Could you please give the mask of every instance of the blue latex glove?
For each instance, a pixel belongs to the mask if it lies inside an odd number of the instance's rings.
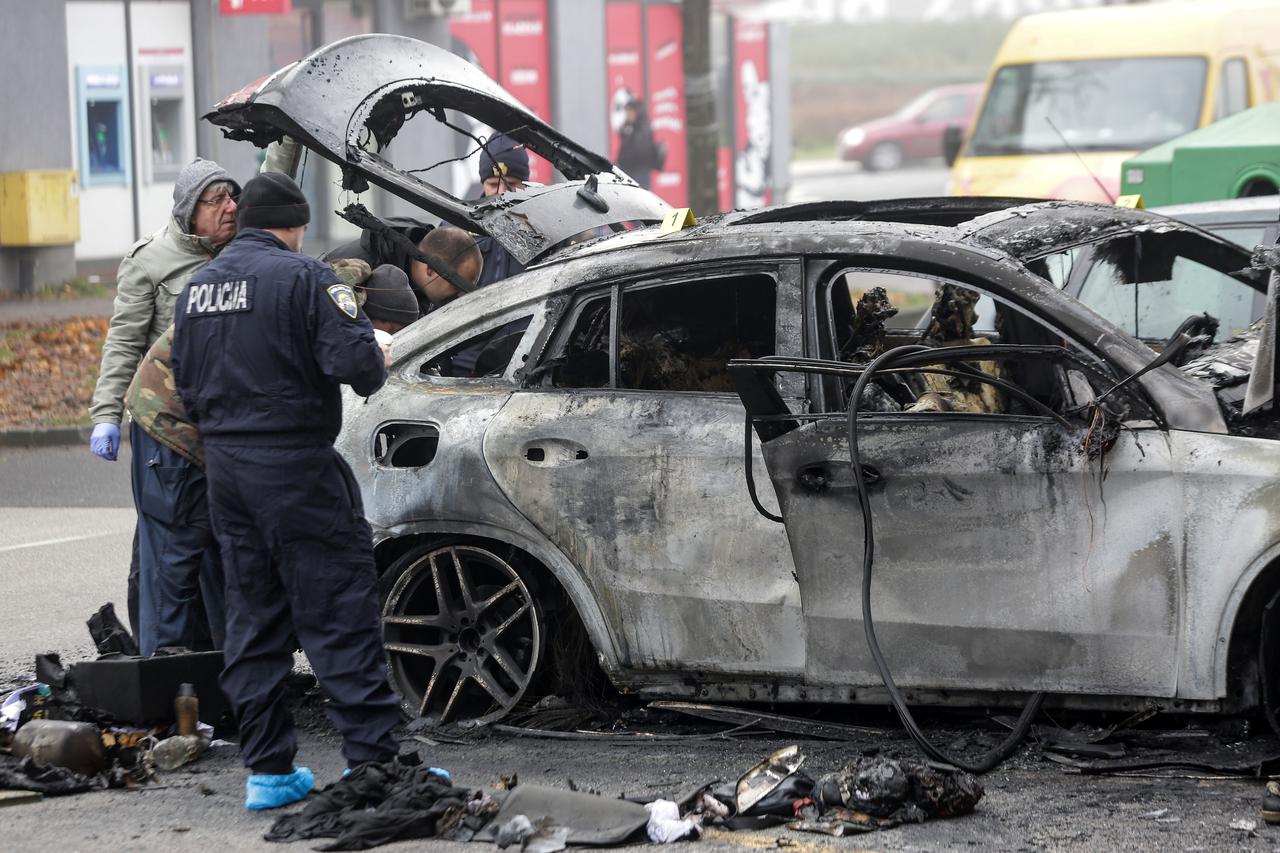
[[[108,461],[116,461],[120,440],[120,433],[118,425],[110,423],[100,423],[95,425],[90,438],[90,447],[93,454]]]
[[[314,785],[314,775],[307,767],[296,767],[292,773],[279,775],[265,774],[252,774],[246,782],[246,808],[256,810],[277,808],[304,799]]]

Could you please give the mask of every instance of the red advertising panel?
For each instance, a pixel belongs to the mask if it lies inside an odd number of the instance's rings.
[[[454,52],[479,67],[543,120],[550,121],[551,109],[547,0],[472,0],[469,12],[454,15],[450,21]],[[530,180],[544,183],[552,180],[552,167],[537,155],[531,155]],[[475,179],[460,175],[457,180],[464,183]],[[488,133],[488,129],[477,127],[476,132]],[[476,157],[470,161],[474,167]]]
[[[742,21],[732,18],[733,87],[734,91],[734,206],[738,208],[753,208],[772,204],[772,105],[769,58],[769,32],[767,24]]]
[[[472,0],[469,12],[455,15],[450,20],[450,30],[454,41],[453,52],[479,67],[491,77],[497,78],[497,29],[495,19],[495,0]]]
[[[498,82],[536,115],[546,121],[550,121],[551,103],[549,80],[549,55],[547,0],[501,0],[498,4]],[[533,154],[530,159],[530,181],[545,183],[552,179],[552,168],[545,160]]]
[[[292,11],[292,0],[220,0],[220,14],[226,16],[249,14],[286,14]]]
[[[644,97],[643,42],[643,30],[641,4],[637,2],[611,2],[606,5],[606,72],[608,83],[609,157],[616,161],[619,144],[619,130],[625,122],[625,104],[633,97]]]
[[[687,161],[681,8],[672,4],[653,4],[646,7],[646,33],[648,69],[648,108],[654,139],[660,149],[665,149],[665,161],[662,167],[654,172],[652,190],[674,207],[687,206]]]

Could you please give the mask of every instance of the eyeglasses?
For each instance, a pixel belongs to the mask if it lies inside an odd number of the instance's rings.
[[[196,204],[205,205],[214,208],[219,208],[224,206],[229,202],[237,202],[239,197],[239,193],[230,193],[224,192],[216,195],[209,199],[199,199]]]

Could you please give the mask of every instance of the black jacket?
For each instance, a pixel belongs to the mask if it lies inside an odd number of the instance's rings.
[[[176,304],[172,366],[182,403],[206,443],[296,446],[331,444],[340,430],[342,417],[340,384],[350,384],[358,394],[368,396],[384,384],[387,372],[369,320],[356,304],[353,293],[324,262],[290,250],[270,232],[251,228],[242,230],[217,258],[193,275]]]
[[[665,151],[655,140],[651,127],[647,119],[642,116],[634,122],[621,128],[618,152],[615,161],[618,167],[647,189],[650,184],[652,171],[663,168],[665,158]]]
[[[381,234],[368,230],[363,230],[359,238],[338,246],[322,255],[322,260],[358,259],[366,261],[372,269],[389,262],[411,276],[410,259],[404,247]],[[416,246],[433,227],[411,217],[386,217],[383,221],[405,236]]]

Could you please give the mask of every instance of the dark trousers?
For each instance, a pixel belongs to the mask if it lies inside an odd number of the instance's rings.
[[[399,700],[387,682],[371,535],[358,490],[348,466],[331,446],[288,448],[206,443],[210,512],[221,549],[226,580],[227,631],[221,683],[234,708],[240,730],[243,763],[257,773],[288,773],[297,749],[294,728],[282,685],[291,668],[295,639],[303,648],[327,697],[326,713],[343,737],[343,754],[350,763],[389,760],[399,749],[391,731],[400,720]]]
[[[224,635],[223,578],[217,545],[209,522],[205,473],[192,462],[154,439],[135,422],[130,428],[134,501],[138,512],[137,543],[137,616],[131,616],[140,653],[147,656],[168,645],[194,649],[209,646],[220,649]]]

